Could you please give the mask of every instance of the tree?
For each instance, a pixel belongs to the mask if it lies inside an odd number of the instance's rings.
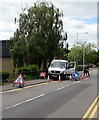
[[[77,65],[82,64],[83,64],[83,55],[85,55],[85,64],[91,63],[95,64],[95,62],[97,57],[96,53],[97,54],[96,50],[94,49],[95,47],[95,45],[91,43],[85,43],[87,42],[81,43],[83,42],[77,42],[74,46],[73,44],[73,48],[71,48],[71,50],[69,51],[71,51],[69,55],[69,59],[72,61],[75,61],[79,64]]]
[[[62,35],[62,41],[61,39],[59,45],[60,43],[59,47],[60,45],[60,50],[58,52],[58,56],[63,59],[67,59],[68,61],[68,55],[70,51],[69,49],[69,45],[67,41],[67,33],[64,33],[63,37]]]
[[[8,40],[8,44],[10,51],[11,57],[13,61],[15,67],[20,67],[24,65],[35,64],[37,64],[40,69],[42,62],[43,62],[44,69],[45,67],[46,69],[46,63],[49,58],[50,62],[57,54],[59,50],[59,42],[62,37],[61,32],[62,34],[63,28],[63,23],[61,19],[63,15],[63,13],[58,9],[51,3],[50,4],[46,2],[36,2],[33,7],[29,8],[26,12],[24,11],[20,14],[19,19],[19,27],[14,34],[14,37],[10,38],[9,42]]]

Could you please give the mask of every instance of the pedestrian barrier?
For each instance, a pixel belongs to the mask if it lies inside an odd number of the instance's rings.
[[[45,72],[41,72],[40,74],[40,78],[45,78],[46,77],[46,73]]]

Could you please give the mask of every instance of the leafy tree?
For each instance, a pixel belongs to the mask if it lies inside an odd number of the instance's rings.
[[[97,58],[97,53],[95,49],[94,50],[95,46],[95,45],[91,43],[85,43],[87,42],[81,43],[83,42],[77,42],[70,51],[71,51],[69,55],[69,59],[72,61],[75,61],[79,64],[83,64],[83,55],[85,55],[85,64],[91,63],[95,64],[95,62]]]
[[[64,33],[63,37],[62,35],[62,41],[61,39],[59,44],[60,48],[58,52],[58,56],[63,59],[67,59],[68,61],[68,55],[70,51],[69,49],[69,45],[67,41],[67,33]]]
[[[26,11],[22,11],[24,12],[20,14],[19,19],[19,27],[14,34],[14,37],[10,38],[10,39],[8,42],[8,44],[10,51],[11,56],[13,61],[14,67],[20,67],[26,65],[33,64],[37,64],[40,69],[42,63],[43,61],[43,68],[46,68],[46,63],[48,59],[51,60],[58,54],[59,48],[59,42],[62,37],[61,32],[62,34],[63,28],[63,23],[61,19],[63,15],[63,13],[58,9],[51,3],[50,4],[46,2],[36,2],[33,7],[30,8]]]

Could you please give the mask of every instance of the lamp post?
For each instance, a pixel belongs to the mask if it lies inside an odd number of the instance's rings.
[[[84,71],[85,59],[85,47],[83,45],[83,69]],[[78,35],[81,34],[88,34],[88,32],[84,32],[86,33],[77,33],[77,43],[78,41]],[[77,54],[77,53],[76,52],[76,54]],[[77,58],[76,57],[76,59],[77,59]],[[77,62],[77,61],[76,60],[76,62]]]

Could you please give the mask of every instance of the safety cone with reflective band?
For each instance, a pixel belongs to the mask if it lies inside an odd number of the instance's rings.
[[[62,82],[61,77],[59,73],[59,77],[58,81],[61,82],[61,80]]]
[[[83,73],[81,73],[81,78],[84,79],[85,77]]]
[[[72,80],[72,75],[70,73],[70,77],[69,80]]]
[[[89,77],[88,76],[88,73],[87,72],[85,78]]]
[[[51,82],[50,77],[49,79],[49,74],[48,76],[48,80],[47,81],[48,83]]]
[[[84,77],[86,78],[86,72]]]
[[[85,79],[85,77],[86,76],[82,75],[82,79]]]

